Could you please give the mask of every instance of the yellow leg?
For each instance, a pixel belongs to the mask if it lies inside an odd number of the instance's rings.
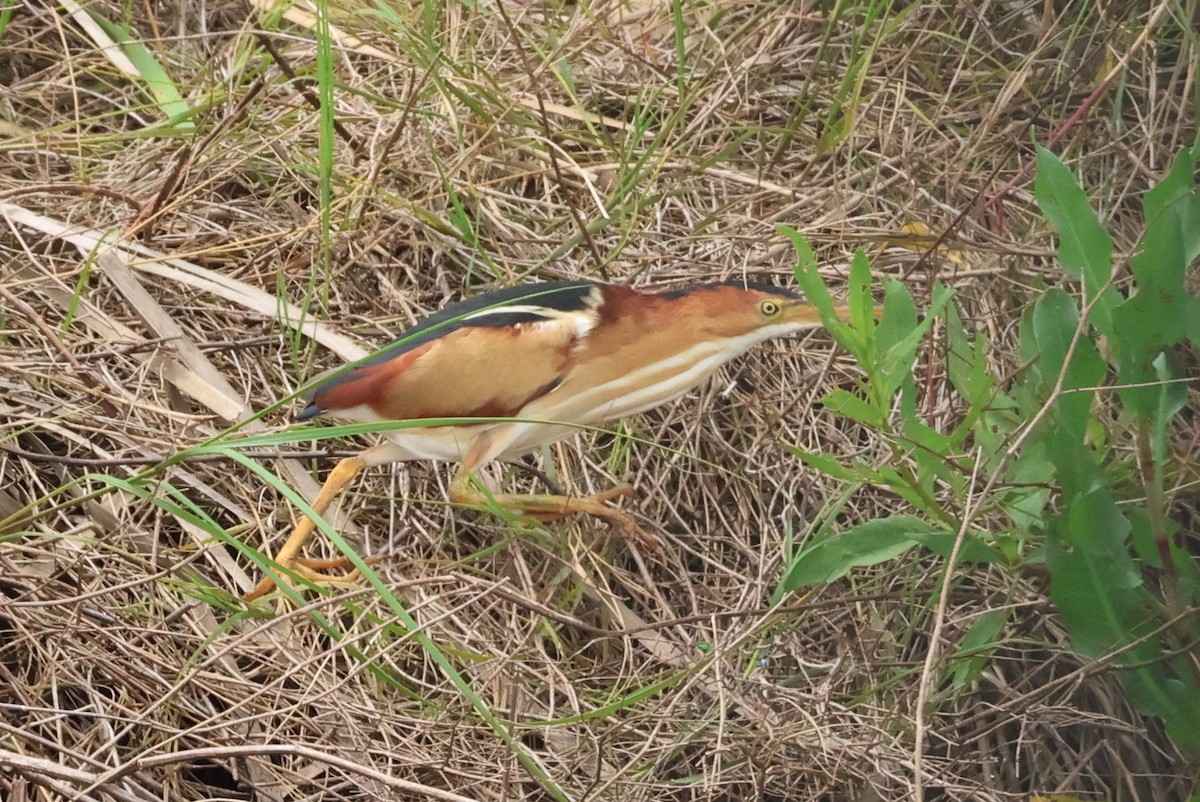
[[[618,527],[625,535],[636,537],[647,547],[657,550],[662,549],[658,540],[648,533],[628,514],[608,504],[611,499],[634,494],[634,489],[626,484],[601,493],[578,497],[548,494],[498,494],[490,495],[478,489],[473,483],[471,471],[464,465],[456,474],[450,489],[450,497],[453,502],[471,506],[485,508],[492,502],[511,510],[520,512],[538,520],[553,520],[570,515],[585,514],[602,519]]]
[[[318,572],[314,569],[326,569],[349,566],[345,559],[336,560],[311,561],[301,558],[300,553],[312,536],[316,528],[315,524],[309,517],[304,516],[275,556],[275,563],[314,582],[326,582],[350,579],[347,577],[332,577]],[[367,466],[367,462],[360,457],[350,457],[339,462],[329,475],[311,506],[318,515],[323,515],[332,502],[344,487],[351,480]],[[247,601],[253,601],[265,595],[274,587],[275,581],[265,577],[253,590],[243,598]]]

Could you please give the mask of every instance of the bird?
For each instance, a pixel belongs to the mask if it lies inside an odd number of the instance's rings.
[[[481,508],[493,504],[544,521],[581,513],[599,518],[654,544],[634,519],[608,502],[633,491],[627,485],[585,496],[492,493],[477,486],[476,471],[494,460],[519,458],[586,428],[637,414],[676,399],[758,343],[822,325],[817,309],[799,293],[769,284],[732,281],[704,283],[658,293],[589,280],[557,280],[496,289],[449,305],[408,330],[388,346],[316,383],[296,421],[305,423],[326,416],[353,422],[406,421],[417,425],[388,431],[382,442],[336,464],[310,507],[321,516],[349,481],[365,469],[399,461],[424,460],[459,462],[448,494],[455,504]],[[342,577],[321,573],[336,563],[349,567],[348,561],[309,561],[300,556],[316,528],[311,518],[303,517],[274,557],[275,565],[312,582],[336,584]],[[268,593],[276,584],[268,576],[244,598],[252,601]],[[837,306],[835,313],[845,318],[846,308]]]

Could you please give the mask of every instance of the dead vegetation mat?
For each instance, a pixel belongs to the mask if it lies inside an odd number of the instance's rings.
[[[1014,323],[1040,290],[1063,282],[1026,173],[1033,135],[1072,163],[1123,249],[1136,243],[1138,199],[1192,135],[1196,85],[1195,2],[1146,8],[1024,2],[969,4],[660,3],[338,4],[331,7],[329,82],[320,81],[317,15],[302,4],[272,9],[269,3],[31,2],[0,3],[0,517],[0,775],[0,797],[31,800],[362,799],[868,800],[913,798],[917,696],[943,563],[918,555],[864,571],[772,608],[788,542],[838,507],[839,525],[907,511],[899,499],[805,471],[779,444],[793,443],[846,460],[882,458],[880,443],[813,402],[834,387],[853,387],[855,369],[822,334],[761,347],[679,402],[600,434],[583,434],[497,476],[508,489],[543,488],[548,479],[582,493],[628,480],[640,491],[627,507],[666,544],[655,554],[590,521],[522,528],[446,504],[448,467],[416,463],[374,470],[352,487],[334,518],[350,540],[385,558],[375,570],[420,628],[405,628],[378,589],[362,585],[282,609],[239,601],[260,573],[235,540],[270,554],[297,519],[281,486],[311,498],[317,477],[370,439],[300,440],[197,454],[197,445],[286,431],[294,393],[310,375],[382,345],[396,331],[462,295],[533,279],[588,277],[657,288],[732,277],[788,284],[794,257],[773,226],[785,222],[810,237],[835,284],[856,247],[923,298],[933,277],[954,285],[964,317],[989,334],[999,372],[1016,370]],[[1131,712],[1111,674],[1071,653],[1037,576],[960,568],[946,613],[946,654],[981,612],[1011,604],[1019,612],[983,671],[965,687],[936,681],[926,717],[921,768],[926,799],[1010,800],[1055,793],[1106,800],[1178,800],[1190,779],[1161,731]],[[190,113],[170,121],[169,93],[137,53],[150,53]],[[954,420],[930,372],[930,420]],[[459,688],[427,645],[432,642],[470,689]],[[923,228],[943,238],[935,249],[905,236]],[[322,101],[333,152],[322,157]],[[323,537],[311,552],[337,554]]]

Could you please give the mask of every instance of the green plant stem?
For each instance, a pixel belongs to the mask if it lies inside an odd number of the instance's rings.
[[[1160,574],[1160,581],[1168,612],[1173,617],[1180,614],[1181,606],[1176,587],[1179,579],[1172,554],[1166,523],[1166,502],[1163,490],[1161,467],[1153,457],[1151,446],[1151,422],[1143,417],[1137,424],[1136,440],[1142,480],[1146,501],[1146,511],[1162,566]]]
[[[939,523],[956,528],[961,525],[961,521],[945,511],[934,495],[927,491],[913,471],[911,462],[901,450],[893,445],[891,450],[897,473],[901,475],[905,482],[921,500],[925,512],[935,515]],[[886,427],[890,443],[897,436],[889,426]]]

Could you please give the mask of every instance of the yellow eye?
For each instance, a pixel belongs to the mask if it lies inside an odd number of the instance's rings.
[[[779,302],[772,300],[765,300],[760,303],[759,310],[764,317],[770,318],[779,314],[781,310],[781,305]]]

